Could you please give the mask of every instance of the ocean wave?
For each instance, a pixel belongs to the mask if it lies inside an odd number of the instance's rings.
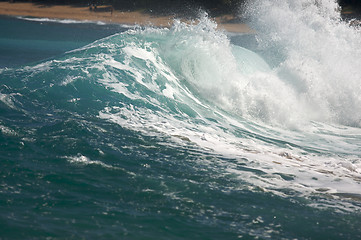
[[[263,1],[252,7],[253,23],[261,31],[254,39],[258,45],[252,49],[246,49],[247,43],[233,43],[224,32],[216,30],[216,23],[203,15],[197,23],[186,24],[178,21],[170,28],[145,27],[132,29],[101,39],[81,48],[66,53],[62,56],[34,65],[13,70],[3,70],[3,75],[14,74],[11,79],[19,79],[13,90],[18,101],[8,101],[7,95],[1,95],[3,102],[22,108],[32,106],[33,110],[26,112],[35,120],[50,118],[52,123],[69,115],[73,123],[81,119],[86,122],[85,133],[90,129],[106,135],[105,139],[112,138],[111,130],[98,130],[100,123],[114,124],[142,136],[152,137],[164,146],[196,149],[201,154],[215,156],[220,173],[238,179],[242,179],[250,185],[281,196],[309,196],[313,194],[360,194],[361,167],[360,158],[361,134],[359,126],[361,101],[359,88],[360,54],[356,47],[360,33],[337,18],[337,14],[331,11],[333,1],[323,1],[320,9],[305,0],[300,4],[285,0],[274,3]],[[113,168],[101,161],[94,161],[79,153],[76,157],[66,157],[71,162]],[[286,21],[278,11],[293,19],[286,28],[280,26]],[[4,84],[11,86],[15,83],[4,76]],[[310,21],[309,14],[317,16],[314,21]],[[270,12],[267,4],[276,4]],[[229,159],[237,159],[233,165]]]

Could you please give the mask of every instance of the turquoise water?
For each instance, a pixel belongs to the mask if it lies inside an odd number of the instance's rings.
[[[0,178],[0,238],[5,239],[95,239],[356,239],[361,238],[361,185],[360,74],[360,30],[349,26],[339,18],[333,0],[314,5],[311,1],[264,1],[250,3],[246,11],[250,24],[259,32],[256,36],[228,33],[214,29],[216,24],[204,15],[197,24],[189,25],[177,22],[170,29],[126,27],[97,23],[63,22],[44,19],[0,18],[0,25],[4,32],[1,36],[0,103]]]

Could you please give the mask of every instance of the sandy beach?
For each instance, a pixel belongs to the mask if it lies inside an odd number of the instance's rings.
[[[114,10],[109,6],[98,6],[96,11],[91,11],[88,6],[53,5],[44,5],[32,3],[18,3],[0,2],[0,15],[15,16],[21,16],[45,18],[58,19],[89,20],[87,21],[100,21],[108,23],[116,23],[134,25],[136,24],[141,25],[151,25],[163,27],[171,26],[174,19],[173,15],[165,16],[158,16],[152,15],[138,11],[126,11],[128,12]],[[245,33],[250,33],[253,31],[246,24],[240,23],[233,23],[234,18],[230,15],[223,15],[223,16],[215,18],[219,29],[223,29],[230,32]]]

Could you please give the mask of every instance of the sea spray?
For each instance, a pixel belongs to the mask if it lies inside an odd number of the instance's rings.
[[[339,123],[351,126],[360,126],[361,112],[361,90],[360,86],[361,78],[361,63],[360,59],[361,53],[361,33],[359,29],[351,26],[340,18],[340,8],[334,0],[315,1],[311,0],[294,1],[290,0],[266,1],[253,1],[248,3],[248,14],[252,27],[258,31],[257,37],[260,49],[272,64],[277,77],[276,81],[283,81],[286,92],[293,92],[288,96],[279,96],[285,102],[294,107],[286,113],[290,116],[297,116],[295,121],[315,121]],[[264,102],[272,102],[276,99],[268,98]],[[288,111],[281,107],[278,111]]]

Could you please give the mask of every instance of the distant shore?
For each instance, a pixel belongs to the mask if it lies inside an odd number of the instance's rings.
[[[162,27],[168,27],[172,25],[174,18],[172,15],[166,16],[160,16],[152,15],[138,11],[123,11],[115,10],[110,6],[99,6],[95,9],[91,9],[87,6],[54,5],[44,5],[32,3],[18,3],[0,2],[0,15],[13,16],[20,16],[44,18],[57,19],[69,19],[86,21],[99,21],[107,23],[115,23],[133,25],[152,25]],[[247,24],[234,22],[234,17],[230,15],[224,15],[214,19],[217,23],[219,29],[223,29],[229,32],[244,33],[251,33],[254,31],[249,28]]]

